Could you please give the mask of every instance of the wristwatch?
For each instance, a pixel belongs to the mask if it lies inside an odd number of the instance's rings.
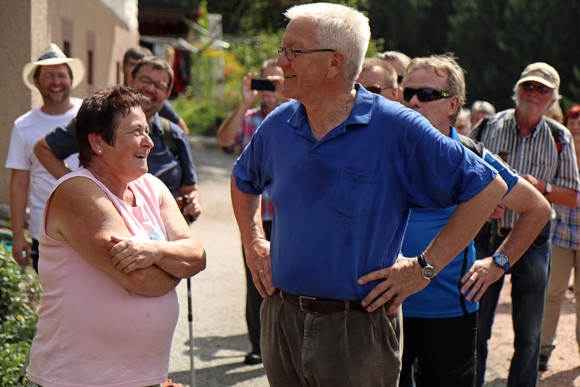
[[[493,259],[495,264],[499,267],[504,269],[505,270],[505,274],[510,274],[510,269],[509,260],[507,256],[503,254],[499,253],[494,253],[492,256]]]
[[[425,258],[424,257],[422,253],[421,255],[417,257],[419,263],[421,268],[422,277],[431,281],[436,278],[437,275],[436,270],[433,266],[426,262]]]
[[[551,193],[553,188],[550,182],[546,181],[545,190],[544,194],[543,195],[545,196]]]

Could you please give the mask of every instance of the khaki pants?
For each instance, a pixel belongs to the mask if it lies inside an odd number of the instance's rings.
[[[545,302],[540,351],[541,355],[549,357],[555,347],[556,341],[556,332],[562,304],[568,285],[571,271],[574,270],[574,284],[576,315],[576,337],[579,349],[580,351],[580,250],[575,250],[563,248],[557,245],[552,245],[552,249],[551,266]]]
[[[401,308],[392,316],[387,316],[385,308],[381,308],[370,315],[360,310],[351,310],[329,313],[309,313],[286,301],[277,293],[264,299],[261,312],[262,328],[262,355],[264,367],[271,387],[314,386],[357,386],[377,386],[394,387],[398,385],[401,364],[402,342],[402,319]]]

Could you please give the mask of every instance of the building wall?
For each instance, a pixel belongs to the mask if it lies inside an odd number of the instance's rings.
[[[9,201],[9,191],[10,171],[4,168],[13,122],[17,117],[31,109],[42,105],[42,99],[38,91],[30,91],[22,81],[22,69],[25,64],[38,58],[39,54],[52,42],[57,44],[64,52],[64,41],[70,42],[70,56],[81,58],[88,70],[88,60],[92,55],[93,61],[92,85],[88,81],[88,72],[81,84],[72,91],[72,95],[81,98],[101,87],[122,81],[121,66],[122,57],[127,48],[138,44],[139,40],[137,27],[137,0],[0,0],[0,57],[4,58],[0,63],[0,86],[3,96],[0,106],[0,133],[3,139],[0,143],[1,166],[0,171],[0,222],[6,217]]]

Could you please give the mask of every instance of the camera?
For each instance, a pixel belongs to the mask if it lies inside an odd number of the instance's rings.
[[[251,80],[251,89],[254,90],[274,91],[275,89],[275,83],[267,79],[263,78],[255,78]]]

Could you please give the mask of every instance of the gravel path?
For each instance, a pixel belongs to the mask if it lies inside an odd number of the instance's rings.
[[[229,180],[233,158],[215,147],[201,145],[199,141],[192,140],[193,157],[197,167],[204,213],[192,227],[204,246],[208,256],[206,270],[192,279],[194,320],[193,325],[196,387],[244,386],[263,387],[268,385],[262,366],[247,366],[242,363],[245,355],[250,349],[245,322],[245,282],[239,234],[231,207],[229,193]],[[580,386],[580,357],[576,343],[574,329],[575,320],[573,295],[568,291],[558,331],[559,343],[549,363],[549,370],[539,374],[538,387]],[[509,300],[510,287],[507,282],[503,289],[490,346],[486,386],[491,387],[505,386],[512,352],[513,335],[511,324],[511,306]],[[187,317],[187,284],[183,280],[178,289],[181,311],[173,342],[169,377],[185,385],[190,385],[189,328]]]

